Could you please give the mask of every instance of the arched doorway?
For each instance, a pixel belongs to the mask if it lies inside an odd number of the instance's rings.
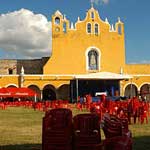
[[[10,85],[8,86],[6,87],[8,88],[18,88],[14,85]]]
[[[141,97],[145,100],[150,101],[150,84],[146,84],[142,85],[140,89],[140,93]]]
[[[38,86],[34,85],[31,85],[27,87],[35,91],[38,95],[36,98],[38,100],[42,99],[41,98],[41,92]]]
[[[127,98],[131,98],[138,95],[138,91],[137,87],[133,84],[128,84],[125,89],[124,96],[129,97]]]
[[[56,90],[54,86],[49,84],[50,85],[46,85],[43,89],[43,100],[56,100]]]
[[[70,86],[71,85],[65,84],[61,86],[60,86],[57,91],[58,99],[69,100],[70,98]]]
[[[16,101],[19,99],[17,98],[11,97],[7,97],[6,100],[11,102]],[[8,88],[17,88],[17,86],[12,84],[11,84],[6,87]]]

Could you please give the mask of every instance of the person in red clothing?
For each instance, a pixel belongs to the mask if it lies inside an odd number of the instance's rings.
[[[144,123],[144,119],[146,119],[146,123],[148,124],[148,110],[147,103],[143,101],[141,104],[141,109],[140,113],[141,123],[142,125]]]
[[[133,113],[134,125],[136,123],[136,119],[139,115],[139,101],[137,97],[133,97],[132,101],[133,109]]]
[[[132,100],[130,98],[128,101],[127,109],[128,123],[131,124],[131,118],[133,111]]]
[[[92,96],[89,94],[86,95],[86,100],[87,104],[90,104],[92,101]]]
[[[92,102],[92,96],[89,94],[87,94],[86,97],[86,104],[85,105],[88,110],[90,110],[90,105]]]
[[[127,118],[127,116],[124,111],[123,108],[121,108],[117,116],[120,118]]]

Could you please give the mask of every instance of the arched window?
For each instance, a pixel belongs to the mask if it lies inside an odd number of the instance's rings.
[[[8,74],[13,74],[13,69],[11,68],[8,69]]]
[[[88,70],[98,70],[98,58],[99,56],[97,52],[98,51],[92,50],[88,52]]]
[[[122,30],[120,29],[122,29],[120,23],[118,26],[118,34],[122,35],[120,34],[122,34]]]
[[[66,33],[67,31],[67,25],[65,21],[63,24],[63,32]]]
[[[91,18],[94,19],[94,12],[91,12]]]
[[[142,85],[142,87],[140,89],[140,94],[142,98],[142,99],[146,100],[150,100],[150,84],[146,84]]]
[[[99,28],[98,24],[95,24],[95,35],[98,35],[99,31],[99,29],[98,26]]]
[[[125,89],[124,96],[128,97],[129,98],[133,98],[131,97],[137,96],[138,92],[138,90],[136,86],[137,85],[132,84],[128,84]]]
[[[91,33],[91,24],[89,22],[87,25],[87,33]]]
[[[55,24],[59,24],[58,25],[60,24],[60,19],[61,18],[57,17],[55,19]]]

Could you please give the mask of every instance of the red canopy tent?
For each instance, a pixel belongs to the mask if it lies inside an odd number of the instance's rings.
[[[9,92],[7,88],[0,88],[0,97],[11,97],[11,93]]]
[[[28,97],[37,96],[40,95],[33,90],[29,88],[22,87],[22,88],[9,87],[7,88],[0,88],[0,97]]]

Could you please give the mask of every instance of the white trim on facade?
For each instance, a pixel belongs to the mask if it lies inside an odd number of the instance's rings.
[[[8,84],[4,87],[8,88],[6,87],[10,86],[14,86],[18,88],[18,85],[14,84],[15,83],[11,84],[12,83]]]
[[[139,87],[138,91],[139,90],[140,91],[142,86],[146,84],[150,85],[150,82],[143,82]]]
[[[76,75],[76,79],[109,79],[107,80],[112,79],[110,80],[115,79],[121,80],[126,79],[130,79],[131,77],[132,76],[117,74],[118,73],[106,72],[96,72],[98,73],[94,73],[84,74]]]
[[[33,86],[37,87],[40,91],[41,90],[39,86],[35,84],[27,84],[26,87]]]
[[[132,84],[132,85],[136,86],[136,87],[138,91],[138,85],[135,83],[131,81],[131,82],[124,85],[123,88],[123,95],[125,93],[125,89],[128,85]]]
[[[149,76],[150,78],[150,74],[130,74],[133,76],[138,77],[142,77]]]
[[[49,83],[46,83],[42,85],[42,89],[40,90],[43,90],[45,86],[46,87],[48,85],[49,85],[55,88],[53,89],[56,90],[57,89],[54,85]]]

